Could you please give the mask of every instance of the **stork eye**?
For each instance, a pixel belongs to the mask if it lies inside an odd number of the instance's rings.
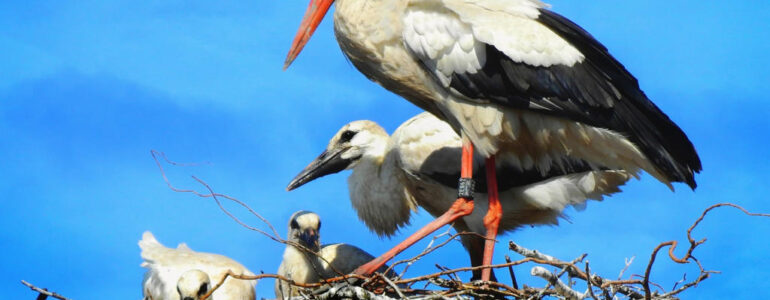
[[[297,223],[296,219],[293,219],[290,223],[290,227],[293,229],[298,229],[299,227],[298,223]]]
[[[208,287],[207,283],[202,283],[200,287],[199,288],[198,292],[198,296],[202,296],[203,295],[208,291]]]
[[[343,143],[348,142],[356,135],[356,132],[349,130],[347,130],[342,133],[340,138],[339,143]]]
[[[317,231],[320,232],[321,226],[321,221],[319,220],[317,228]]]

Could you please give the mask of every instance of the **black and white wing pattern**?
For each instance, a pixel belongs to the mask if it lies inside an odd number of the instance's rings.
[[[453,99],[477,104],[475,118],[493,135],[505,130],[494,125],[492,114],[484,114],[479,106],[527,112],[583,124],[606,131],[597,133],[601,137],[609,136],[624,143],[631,143],[627,149],[603,154],[607,157],[622,156],[636,150],[644,155],[646,162],[633,159],[635,165],[644,169],[665,183],[672,181],[686,182],[693,189],[696,185],[693,175],[701,170],[701,163],[690,140],[640,89],[637,80],[615,59],[610,55],[607,49],[582,28],[563,17],[546,9],[546,4],[535,0],[411,0],[404,17],[403,37],[405,45]],[[586,139],[591,142],[607,142]],[[623,168],[629,164],[618,164]],[[459,115],[463,112],[449,112]]]

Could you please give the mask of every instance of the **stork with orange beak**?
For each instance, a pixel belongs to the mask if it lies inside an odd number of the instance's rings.
[[[642,92],[636,79],[596,40],[582,28],[560,15],[550,11],[545,3],[537,0],[337,0],[334,21],[335,34],[342,50],[354,65],[370,79],[449,123],[463,138],[462,170],[457,201],[441,216],[380,257],[355,271],[360,274],[370,273],[407,247],[440,227],[472,212],[473,200],[468,188],[472,177],[472,158],[474,149],[486,158],[489,207],[483,222],[487,230],[483,263],[490,265],[502,210],[497,193],[495,158],[510,164],[546,172],[564,158],[576,159],[613,169],[642,169],[673,189],[672,182],[684,182],[694,189],[696,185],[694,174],[701,170],[701,162],[692,144],[683,131]],[[311,0],[284,66],[288,67],[304,47],[332,4],[335,0]],[[489,268],[482,273],[482,280],[489,280]]]

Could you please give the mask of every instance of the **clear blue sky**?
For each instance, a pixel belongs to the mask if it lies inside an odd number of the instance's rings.
[[[3,208],[0,214],[0,285],[7,299],[31,299],[33,295],[17,282],[24,279],[76,299],[138,299],[143,271],[136,243],[144,230],[151,230],[167,246],[186,241],[193,249],[225,254],[238,260],[255,272],[275,272],[284,247],[234,223],[218,210],[212,200],[174,193],[165,186],[149,154],[150,148],[165,151],[174,161],[211,163],[192,168],[169,168],[170,179],[180,187],[199,187],[188,176],[198,175],[220,192],[240,198],[262,213],[285,235],[287,218],[297,209],[313,210],[323,217],[322,241],[354,243],[377,255],[404,237],[380,240],[358,221],[347,200],[346,173],[324,178],[290,193],[283,191],[289,180],[323,149],[331,135],[343,124],[356,119],[372,119],[390,131],[420,110],[365,79],[343,57],[333,37],[330,20],[326,20],[292,68],[282,73],[282,62],[306,5],[305,1],[0,1],[0,195]],[[584,212],[569,211],[570,220],[557,227],[527,228],[503,237],[568,260],[586,252],[594,270],[607,277],[616,277],[625,257],[637,256],[630,273],[641,274],[651,251],[660,241],[685,239],[685,230],[707,205],[730,200],[753,211],[770,212],[768,176],[770,169],[770,73],[770,2],[763,0],[740,1],[552,1],[553,9],[587,28],[637,77],[646,93],[690,135],[703,160],[704,172],[697,177],[699,188],[694,192],[679,184],[675,194],[648,176],[629,182],[624,192],[600,203],[592,201]],[[723,271],[684,295],[688,298],[750,298],[769,287],[770,220],[747,217],[727,208],[710,215],[694,235],[710,239],[694,253],[707,268]],[[467,258],[459,243],[454,243],[413,268],[413,275],[434,271],[433,263],[454,267],[467,265]],[[668,288],[686,272],[694,279],[696,267],[671,264],[660,258],[652,279]],[[259,282],[259,297],[272,297],[272,281]],[[404,235],[429,221],[430,216],[422,211]],[[529,267],[516,269],[520,277],[528,277]],[[506,252],[503,244],[495,259],[499,263]]]

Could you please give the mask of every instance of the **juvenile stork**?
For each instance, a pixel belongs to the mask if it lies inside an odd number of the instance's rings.
[[[297,211],[290,217],[288,229],[288,239],[291,243],[287,244],[277,274],[290,279],[297,283],[314,283],[321,282],[321,280],[351,273],[360,266],[374,259],[374,256],[355,246],[341,243],[320,246],[320,233],[321,221],[319,216],[313,212],[303,211]],[[280,280],[275,281],[275,295],[278,300],[301,295],[289,284]],[[383,266],[378,271],[383,272],[388,268]],[[296,247],[293,242],[305,248]]]
[[[438,219],[455,203],[457,192],[457,181],[460,171],[459,161],[461,150],[461,139],[448,124],[427,113],[422,113],[405,122],[390,136],[377,124],[371,121],[355,121],[345,125],[335,134],[322,154],[291,181],[287,189],[292,190],[316,178],[348,169],[354,170],[348,179],[351,202],[359,217],[369,229],[381,236],[391,236],[399,229],[409,224],[411,213],[418,205]],[[597,170],[602,166],[593,166],[581,161],[564,159],[546,173],[533,169],[524,170],[517,166],[499,165],[501,180],[499,184],[502,213],[499,233],[513,230],[523,225],[556,224],[566,206],[582,207],[587,199],[601,200],[603,196],[620,191],[618,187],[624,184],[637,171],[613,170]],[[460,233],[478,233],[461,235],[461,242],[469,254],[473,267],[482,264],[485,228],[483,218],[488,205],[487,201],[481,200],[476,202],[477,209],[470,214],[457,219],[451,225]],[[483,168],[483,159],[477,156],[473,163],[475,167]],[[485,193],[484,185],[478,185],[478,192]],[[481,274],[474,271],[474,279],[479,279]],[[476,180],[485,181],[484,176],[477,176]]]
[[[227,257],[216,254],[197,252],[193,251],[184,243],[178,245],[176,249],[166,247],[158,242],[150,232],[146,230],[139,244],[141,251],[141,256],[144,261],[141,266],[148,269],[143,280],[143,300],[197,300],[204,295],[217,283],[221,280],[225,273],[229,270],[236,274],[249,275],[255,275],[237,262]],[[228,278],[223,285],[216,290],[209,299],[218,300],[255,300],[255,281],[250,281]]]
[[[462,191],[466,191],[472,174],[471,161],[474,148],[487,159],[486,166],[495,166],[495,158],[547,172],[556,161],[569,157],[615,169],[642,169],[672,188],[671,182],[683,182],[695,189],[694,173],[701,171],[700,159],[688,138],[640,89],[636,79],[592,36],[573,22],[547,9],[547,5],[538,0],[337,0],[334,22],[335,33],[340,46],[347,57],[367,77],[449,123],[463,138]],[[334,0],[311,0],[283,68],[288,67],[308,41]],[[472,195],[461,192],[456,202],[443,217],[383,256],[381,260],[361,268],[357,272],[365,273],[442,224],[471,213],[473,209]],[[489,210],[484,220],[487,231],[484,264],[490,264],[501,210],[497,196],[495,169],[488,167]]]

